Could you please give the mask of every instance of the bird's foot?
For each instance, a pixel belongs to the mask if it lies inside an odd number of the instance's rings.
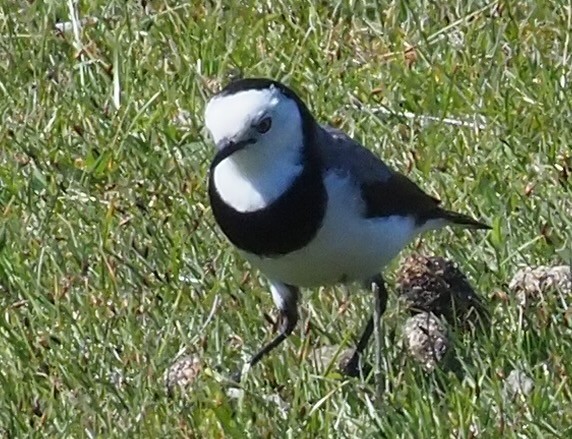
[[[368,376],[371,370],[371,366],[362,360],[360,352],[354,351],[352,355],[341,359],[339,366],[341,373],[346,376],[353,377],[357,377],[361,376],[366,377]]]
[[[240,384],[242,377],[242,369],[239,369],[230,375],[230,380],[237,384]]]

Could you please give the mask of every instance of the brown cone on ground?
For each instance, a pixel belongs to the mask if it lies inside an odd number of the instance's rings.
[[[453,262],[441,257],[415,254],[404,260],[397,276],[397,290],[411,313],[416,314],[424,312],[432,313],[439,317],[443,316],[450,324],[463,327],[471,326],[478,322],[482,324],[489,322],[489,315],[483,301],[474,290],[466,277]]]
[[[166,372],[165,377],[165,382],[169,395],[171,395],[175,392],[177,388],[184,391],[187,390],[193,386],[202,370],[202,361],[195,355],[188,355],[180,358],[173,363]]]
[[[517,271],[509,284],[509,289],[515,294],[519,304],[522,307],[534,306],[540,302],[545,301],[550,298],[548,296],[556,297],[559,295],[563,297],[572,295],[572,269],[570,265],[563,265],[559,266],[547,266],[525,267]],[[563,303],[567,302],[565,297]]]
[[[439,366],[446,365],[446,360],[449,354],[452,350],[452,344],[449,340],[447,330],[443,322],[433,314],[424,312],[420,313],[408,318],[403,327],[403,334],[406,347],[409,355],[417,361],[427,372],[431,372]]]

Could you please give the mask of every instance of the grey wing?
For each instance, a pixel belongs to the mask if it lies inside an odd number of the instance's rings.
[[[365,204],[365,217],[384,217],[393,215],[408,216],[413,216],[417,224],[421,225],[432,219],[443,219],[450,223],[477,229],[486,229],[488,226],[465,215],[439,208],[439,200],[430,196],[423,191],[412,181],[402,174],[391,169],[373,153],[343,132],[335,128],[323,125],[318,140],[318,149],[323,162],[326,168],[349,176],[360,186],[361,194]]]
[[[358,142],[339,129],[326,125],[322,125],[318,145],[321,157],[326,169],[348,174],[360,183],[379,182],[387,181],[395,172],[373,153]]]

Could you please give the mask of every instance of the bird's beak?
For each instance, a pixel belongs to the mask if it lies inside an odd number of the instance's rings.
[[[217,150],[223,153],[226,158],[233,154],[243,149],[250,144],[254,143],[254,139],[247,139],[239,141],[235,141],[231,139],[225,138],[216,143]]]

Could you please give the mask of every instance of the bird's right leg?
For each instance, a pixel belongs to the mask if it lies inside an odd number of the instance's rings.
[[[262,358],[279,345],[293,332],[298,320],[297,304],[299,293],[299,289],[293,286],[275,282],[271,282],[271,291],[274,303],[279,310],[280,316],[280,332],[274,339],[260,349],[251,359],[248,364],[251,367],[258,363]],[[237,382],[240,382],[242,374],[242,369],[233,375],[233,379]]]

